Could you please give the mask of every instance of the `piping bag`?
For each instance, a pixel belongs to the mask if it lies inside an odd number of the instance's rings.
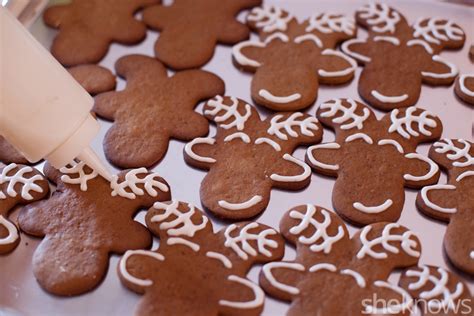
[[[111,174],[89,145],[99,131],[100,125],[90,113],[94,100],[67,71],[28,31],[21,23],[4,8],[0,5],[0,134],[32,163],[45,158],[52,166],[58,169],[66,165],[76,158],[82,161],[106,179],[111,181]]]

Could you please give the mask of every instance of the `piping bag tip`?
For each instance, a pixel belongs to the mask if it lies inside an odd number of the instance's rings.
[[[82,161],[88,166],[98,173],[101,176],[110,182],[112,179],[112,175],[108,169],[97,155],[92,149],[91,147],[86,147],[77,157],[78,159]]]

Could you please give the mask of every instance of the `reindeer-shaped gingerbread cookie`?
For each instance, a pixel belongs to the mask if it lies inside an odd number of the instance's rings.
[[[90,169],[82,162],[74,162],[70,165],[57,170],[47,165],[45,172],[48,178],[57,184],[57,189],[49,199],[31,204],[21,210],[19,217],[20,229],[31,235],[44,238],[40,243],[33,256],[33,272],[40,285],[50,293],[67,296],[82,294],[95,288],[102,280],[107,272],[110,253],[121,254],[130,249],[139,249],[149,247],[152,240],[149,232],[145,227],[132,219],[140,209],[150,207],[155,201],[169,201],[171,196],[168,184],[156,174],[148,172],[145,168],[123,171],[109,182]]]
[[[141,55],[129,55],[119,59],[115,66],[118,75],[126,78],[127,84],[125,90],[105,93],[96,97],[94,111],[104,118],[115,122],[106,135],[104,141],[104,149],[106,157],[114,164],[123,168],[149,167],[161,160],[166,153],[171,138],[188,141],[207,134],[209,129],[209,123],[204,117],[193,110],[201,100],[211,98],[218,94],[224,93],[225,87],[224,82],[214,74],[200,70],[190,70],[176,73],[173,77],[168,77],[166,68],[160,62],[153,58]]]
[[[451,85],[458,73],[456,66],[437,55],[444,49],[458,49],[464,45],[465,35],[461,27],[447,19],[433,18],[420,18],[411,27],[402,14],[385,4],[372,3],[362,7],[356,13],[357,23],[369,31],[369,39],[363,40],[358,38],[347,41],[342,44],[343,52],[354,58],[364,66],[358,85],[359,94],[366,102],[379,109],[387,111],[396,108],[412,106],[418,101],[420,95],[422,83],[433,85]]]
[[[233,47],[233,60],[237,67],[250,72],[254,72],[251,87],[251,97],[258,104],[274,110],[287,111],[293,111],[305,108],[313,104],[317,97],[319,84],[342,84],[351,80],[357,67],[357,62],[334,49],[339,43],[355,36],[355,23],[353,19],[339,14],[316,14],[301,23],[288,12],[277,7],[264,6],[254,8],[247,18],[247,23],[254,31],[258,32],[260,39],[241,42]]]
[[[0,255],[8,253],[14,250],[18,244],[20,240],[18,229],[12,222],[8,220],[8,214],[15,206],[28,204],[44,198],[49,192],[49,186],[45,177],[39,171],[29,166],[13,164],[5,165],[0,164]]]
[[[326,316],[341,315],[379,315],[384,312],[384,308],[373,301],[374,297],[386,302],[394,298],[399,304],[385,305],[385,311],[398,316],[412,306],[413,302],[408,292],[387,280],[394,269],[408,267],[417,264],[421,251],[420,243],[417,237],[406,228],[395,223],[379,223],[366,226],[351,238],[345,225],[339,217],[326,209],[308,204],[295,207],[285,214],[280,223],[280,231],[291,244],[296,245],[296,258],[291,261],[272,262],[264,265],[260,274],[260,286],[271,296],[287,301],[292,301],[287,315],[297,316],[310,315]]]
[[[304,162],[295,158],[291,155],[298,145],[320,143],[322,136],[322,129],[316,118],[299,112],[276,114],[262,121],[255,108],[243,101],[233,97],[217,97],[207,102],[204,108],[204,115],[217,124],[217,132],[215,137],[198,138],[187,144],[184,149],[186,162],[196,167],[209,170],[201,185],[200,195],[203,205],[217,216],[230,219],[244,219],[252,217],[262,212],[269,203],[271,187],[293,190],[301,189],[310,183],[311,170]]]
[[[345,219],[357,225],[364,225],[383,221],[396,222],[401,215],[405,198],[404,187],[417,188],[436,183],[439,176],[439,167],[431,160],[415,151],[419,143],[439,139],[442,131],[442,124],[438,117],[420,108],[395,109],[379,121],[368,107],[351,99],[335,99],[322,104],[317,111],[317,116],[320,122],[336,131],[336,142],[320,144],[308,148],[306,161],[316,171],[325,175],[337,177],[332,196],[333,205],[338,214]]]
[[[424,187],[418,195],[417,200],[417,205],[421,212],[429,216],[449,223],[444,240],[444,248],[450,261],[458,268],[474,276],[474,148],[473,143],[462,139],[444,139],[433,144],[429,156],[448,172],[448,184],[437,184]]]
[[[160,239],[160,246],[156,251],[136,250],[127,251],[119,263],[118,271],[122,283],[133,291],[144,295],[137,308],[136,315],[216,315],[260,315],[264,302],[264,294],[261,288],[245,277],[252,265],[282,259],[284,251],[284,240],[273,228],[254,222],[244,222],[233,224],[215,234],[211,221],[199,210],[192,205],[176,201],[170,203],[155,203],[146,216],[147,227]]]

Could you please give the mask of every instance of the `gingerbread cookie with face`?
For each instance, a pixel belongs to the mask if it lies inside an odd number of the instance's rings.
[[[315,14],[301,23],[290,13],[277,7],[264,6],[254,8],[247,18],[247,24],[258,34],[260,39],[241,42],[233,47],[233,61],[238,68],[254,73],[251,86],[251,95],[255,103],[274,110],[283,111],[293,111],[305,108],[313,104],[317,97],[319,83],[333,85],[347,83],[353,78],[357,64],[354,60],[335,50],[336,46],[341,42],[355,36],[355,23],[353,19],[339,14]]]
[[[364,66],[358,85],[359,94],[370,105],[379,109],[387,111],[397,108],[412,106],[417,103],[420,95],[422,83],[433,85],[451,85],[458,73],[457,67],[453,64],[438,54],[444,49],[460,49],[465,43],[465,34],[461,27],[448,19],[436,18],[420,18],[414,24],[410,25],[401,13],[385,4],[379,3],[371,3],[360,8],[356,14],[357,23],[368,30],[370,36],[365,40],[357,38],[342,43],[342,51],[352,57]]]
[[[297,112],[275,114],[263,121],[254,107],[234,97],[225,97],[219,96],[207,102],[204,108],[204,115],[210,120],[217,124],[217,132],[214,137],[196,138],[185,146],[184,153],[186,162],[198,168],[209,170],[201,185],[200,194],[203,205],[211,212],[220,217],[228,219],[245,219],[250,218],[264,211],[269,202],[272,187],[290,190],[302,189],[310,183],[311,170],[308,165],[291,155],[298,146],[319,143],[322,138],[322,129],[317,119],[306,114]]]
[[[159,3],[161,0],[72,0],[72,3],[51,6],[44,13],[44,21],[48,26],[59,29],[59,33],[54,40],[50,51],[63,65],[68,66],[99,62],[106,54],[111,43],[130,44],[135,44],[143,40],[146,35],[146,28],[144,24],[134,18],[134,14],[148,5]]]
[[[254,222],[245,222],[233,224],[216,233],[213,230],[212,222],[199,210],[192,205],[176,201],[165,203],[157,202],[148,212],[146,218],[147,227],[160,239],[160,246],[156,251],[138,250],[127,251],[119,262],[118,271],[122,283],[131,290],[144,295],[136,310],[136,315],[260,315],[264,302],[264,293],[258,285],[246,278],[247,273],[254,264],[282,259],[284,251],[284,242],[281,236],[273,229],[265,225]]]
[[[308,148],[306,161],[316,172],[337,178],[333,191],[332,199],[334,208],[340,216],[356,225],[365,225],[378,222],[396,222],[400,217],[405,199],[404,187],[417,188],[436,183],[439,177],[439,168],[432,160],[416,152],[416,147],[421,143],[439,139],[442,132],[442,124],[437,116],[420,108],[396,109],[379,120],[367,106],[351,99],[335,99],[322,104],[317,111],[317,118],[325,125],[335,130],[336,134],[335,142],[319,144]]]
[[[153,58],[140,55],[129,55],[119,59],[116,64],[116,73],[127,80],[127,85],[124,90],[105,93],[97,96],[93,111],[104,118],[115,122],[106,135],[104,141],[104,149],[106,157],[114,164],[122,168],[149,167],[161,160],[166,153],[171,138],[188,141],[207,134],[209,129],[209,124],[206,118],[193,111],[200,101],[225,92],[224,82],[214,74],[200,70],[190,70],[176,73],[173,77],[168,77],[166,69],[160,62]]]
[[[8,213],[13,210],[16,205],[25,205],[42,199],[48,195],[49,191],[49,186],[45,177],[37,170],[29,166],[19,165],[12,163],[8,165],[2,165],[0,162],[0,255],[8,253],[14,250],[20,241],[19,233],[15,224],[8,220]]]
[[[395,223],[380,223],[368,225],[359,231],[351,238],[345,225],[339,217],[326,209],[308,204],[294,207],[284,215],[280,223],[280,230],[287,241],[296,246],[296,258],[291,261],[272,262],[264,265],[260,274],[260,284],[267,294],[278,299],[292,302],[287,315],[297,316],[302,315],[332,316],[337,315],[380,315],[384,312],[393,315],[401,315],[413,305],[413,301],[406,290],[388,281],[390,274],[397,268],[408,267],[417,264],[421,253],[420,240],[406,228]],[[394,300],[398,303],[384,307],[379,305],[373,300],[374,296],[385,301]]]
[[[57,184],[57,189],[48,200],[36,202],[22,209],[19,216],[19,224],[21,229],[28,234],[43,238],[33,256],[33,272],[41,287],[53,294],[64,296],[78,295],[90,291],[101,282],[107,271],[110,253],[121,254],[130,249],[140,249],[150,247],[152,240],[147,228],[132,219],[140,209],[151,207],[155,201],[169,201],[171,196],[168,184],[155,173],[149,172],[144,168],[123,171],[110,182],[101,177],[82,162],[75,162],[59,170],[47,166],[45,170],[49,179]]]
[[[249,30],[247,26],[237,21],[236,17],[241,11],[261,4],[262,0],[174,0],[171,5],[158,5],[147,8],[143,13],[143,20],[150,28],[160,31],[160,35],[155,45],[155,56],[166,65],[177,70],[201,67],[212,58],[217,43],[228,44],[234,44],[249,37]]]
[[[474,74],[461,74],[456,80],[454,91],[459,98],[465,102],[471,105],[474,105]]]
[[[448,172],[448,184],[437,184],[424,187],[417,197],[417,205],[420,211],[429,216],[449,223],[444,240],[444,248],[450,261],[458,268],[469,274],[474,275],[474,148],[473,143],[462,139],[444,139],[433,144],[429,154],[430,158]]]

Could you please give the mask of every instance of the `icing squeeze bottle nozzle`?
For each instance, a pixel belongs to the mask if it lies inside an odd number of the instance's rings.
[[[105,178],[110,181],[111,175],[101,161],[90,147],[90,143],[99,130],[99,124],[90,113],[94,100],[54,58],[6,9],[0,6],[0,134],[26,157],[29,161],[34,162],[44,158],[54,167],[58,169],[70,163],[74,158],[78,158]]]

